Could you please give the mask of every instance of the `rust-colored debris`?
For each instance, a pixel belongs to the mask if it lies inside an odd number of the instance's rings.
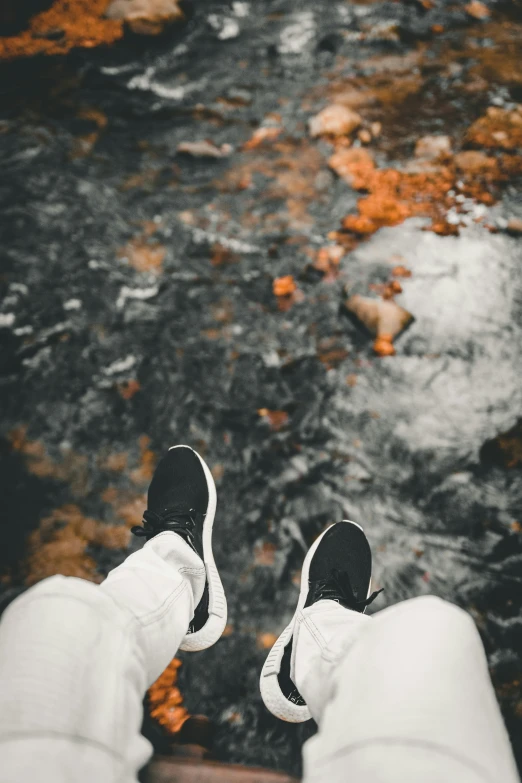
[[[285,428],[289,420],[289,414],[285,411],[271,410],[266,408],[262,408],[257,411],[259,415],[267,421],[271,430],[277,432]]]
[[[103,18],[108,5],[108,0],[55,0],[51,8],[35,16],[30,20],[28,28],[16,36],[0,38],[0,59],[11,59],[38,54],[56,55],[66,53],[76,47],[86,47],[90,48],[104,44],[109,44],[123,36],[123,24],[121,20]]]
[[[273,292],[276,297],[284,297],[289,296],[295,292],[297,288],[295,281],[292,275],[287,275],[280,277],[276,278],[273,282]]]
[[[408,268],[401,264],[393,267],[391,271],[392,276],[397,277],[409,278],[412,274]]]
[[[487,19],[490,15],[490,11],[488,7],[483,3],[478,0],[471,0],[473,1],[464,6],[464,10],[472,17],[479,20]]]
[[[50,457],[42,441],[30,440],[27,436],[27,427],[23,425],[10,432],[8,437],[13,449],[23,454],[26,459],[26,464],[29,472],[42,478],[50,478],[65,482],[69,484],[73,497],[84,497],[88,490],[88,461],[86,456],[78,454],[69,450],[64,453],[62,459],[56,460]]]
[[[86,551],[88,546],[100,546],[111,549],[127,549],[130,536],[128,528],[122,525],[108,525],[83,515],[78,506],[69,504],[55,510],[40,522],[39,528],[29,535],[22,570],[25,576],[25,584],[29,586],[45,578],[58,574],[86,579],[95,582],[100,582],[102,578],[98,573],[96,562]]]
[[[139,391],[141,387],[139,381],[135,379],[128,379],[117,384],[117,388],[120,395],[124,400],[130,400]]]
[[[188,711],[183,705],[183,698],[177,685],[178,671],[182,663],[179,659],[174,658],[157,680],[151,686],[148,691],[148,695],[150,714],[168,733],[173,734],[179,732],[185,722],[190,716]]]
[[[273,566],[275,561],[275,556],[277,549],[276,545],[272,542],[265,541],[255,546],[254,551],[254,561],[257,566]]]
[[[522,149],[522,104],[512,110],[508,110],[493,106],[488,108],[486,115],[478,119],[469,129],[466,135],[466,141],[471,144],[492,149],[514,150],[518,148]]]
[[[333,154],[329,160],[329,166],[343,179],[352,187],[358,190],[366,190],[370,189],[373,179],[375,171],[375,166],[373,157],[370,152],[363,148],[350,148],[346,149],[340,149]]]
[[[391,280],[386,283],[372,284],[371,283],[369,287],[371,291],[380,295],[385,300],[393,299],[394,296],[402,293],[402,287],[400,283],[396,280]]]
[[[151,481],[157,461],[155,453],[149,448],[150,443],[150,439],[146,434],[139,437],[140,457],[140,465],[130,473],[130,478],[135,484],[142,485],[146,485]]]
[[[160,274],[162,270],[162,265],[166,252],[166,248],[158,242],[152,242],[147,239],[145,235],[140,235],[131,240],[122,248],[117,251],[118,258],[125,258],[130,266],[140,272],[152,272],[155,274]]]
[[[322,248],[318,251],[311,266],[323,274],[323,279],[328,282],[336,279],[339,273],[339,268],[340,262],[345,253],[345,248],[339,245],[331,245]]]
[[[269,649],[274,645],[278,638],[276,634],[269,632],[260,632],[257,636],[257,644],[259,648],[264,649]]]
[[[169,24],[184,18],[177,0],[85,0],[55,0],[50,9],[36,15],[29,20],[28,27],[17,35],[0,38],[0,59],[12,59],[40,54],[51,55],[62,55],[74,48],[91,48],[112,43],[123,36],[125,25],[138,34],[158,34]]]
[[[337,151],[330,160],[330,166],[355,189],[368,191],[370,195],[358,201],[358,214],[348,216],[341,222],[344,229],[358,236],[369,236],[383,226],[394,226],[413,216],[423,216],[432,218],[431,230],[442,235],[458,234],[458,225],[446,221],[447,210],[456,203],[454,198],[456,186],[465,195],[487,205],[493,204],[496,199],[491,189],[522,172],[522,156],[510,155],[491,157],[480,151],[468,150],[446,158],[445,162],[414,171],[376,168],[371,155],[367,150],[361,148]],[[514,143],[515,131],[511,130],[510,143]],[[520,130],[522,142],[522,114],[516,114],[521,120]],[[512,128],[516,127],[516,121],[512,121]]]
[[[339,344],[339,338],[336,336],[320,339],[317,348],[317,357],[325,367],[327,370],[336,368],[349,356],[348,352],[344,346]]]

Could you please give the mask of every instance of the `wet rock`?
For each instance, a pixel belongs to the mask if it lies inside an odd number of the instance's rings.
[[[360,127],[362,120],[361,116],[356,112],[342,105],[334,104],[325,108],[309,121],[309,130],[312,137],[318,137],[323,135],[336,137],[349,135]]]
[[[230,40],[236,38],[240,32],[240,28],[236,19],[226,16],[218,14],[210,14],[207,20],[212,29],[216,31],[218,40]]]
[[[522,420],[519,420],[509,431],[500,434],[496,437],[485,442],[480,451],[480,458],[482,463],[486,465],[494,465],[510,469],[515,468],[522,468]]]
[[[346,311],[357,319],[371,334],[377,336],[373,346],[375,352],[382,356],[394,354],[393,341],[413,320],[412,314],[391,300],[382,300],[365,297],[356,294],[350,297],[345,303]]]
[[[446,156],[451,154],[451,141],[450,137],[441,135],[442,136],[425,136],[417,141],[415,149],[415,157],[428,160],[438,159],[441,156]]]
[[[146,35],[155,35],[161,33],[166,25],[185,18],[177,0],[112,0],[106,11],[106,16],[111,19],[125,21],[133,32]]]
[[[202,140],[203,141],[189,142],[181,142],[177,147],[178,154],[179,153],[187,154],[196,158],[209,158],[220,159],[226,157],[232,153],[232,147],[228,144],[224,144],[219,147],[210,141]]]

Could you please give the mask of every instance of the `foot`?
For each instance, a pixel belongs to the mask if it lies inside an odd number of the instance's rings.
[[[296,611],[292,620],[276,641],[265,662],[260,679],[261,695],[266,706],[276,717],[289,722],[302,722],[312,718],[307,705],[291,678],[290,669],[292,650],[293,632],[297,613],[321,600],[334,600],[351,611],[363,612],[382,590],[371,593],[371,549],[362,528],[354,522],[345,520],[329,527],[319,536],[308,552],[303,565],[301,579],[301,588]]]
[[[160,461],[156,469],[149,488],[147,508],[143,516],[143,526],[134,526],[131,532],[149,540],[161,532],[172,531],[181,536],[203,561],[206,572],[206,584],[202,598],[195,610],[194,617],[180,646],[181,650],[192,651],[207,649],[219,639],[226,625],[227,609],[225,594],[215,563],[212,550],[212,530],[216,508],[216,490],[212,474],[203,459],[190,447],[181,445],[172,447]]]

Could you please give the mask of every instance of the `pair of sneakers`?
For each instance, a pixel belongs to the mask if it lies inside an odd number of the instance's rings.
[[[212,552],[212,532],[216,508],[216,489],[211,472],[202,457],[187,445],[173,446],[158,464],[148,491],[147,509],[143,516],[143,525],[133,527],[132,532],[149,540],[160,532],[171,531],[182,537],[203,561],[206,572],[205,589],[180,648],[186,651],[195,651],[208,648],[220,638],[227,622],[226,598]],[[290,671],[294,624],[297,613],[321,600],[332,600],[354,611],[363,612],[379,593],[371,593],[371,550],[362,528],[354,522],[344,520],[328,527],[314,542],[307,554],[302,567],[300,592],[295,614],[270,651],[263,667],[260,680],[261,695],[267,708],[278,718],[295,723],[308,720],[311,716],[305,701],[292,681]]]

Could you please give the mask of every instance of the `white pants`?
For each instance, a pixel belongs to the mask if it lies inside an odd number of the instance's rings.
[[[143,693],[174,657],[203,591],[205,576],[201,561],[177,534],[163,532],[130,557],[99,586],[75,578],[55,576],[38,584],[8,606],[0,624],[0,783],[132,783],[151,754],[151,746],[140,734]],[[436,598],[417,598],[369,618],[325,600],[305,610],[298,618],[294,649],[293,676],[321,729],[304,747],[306,783],[349,781],[353,783],[484,783],[515,783],[518,779],[508,739],[488,675],[482,646],[472,620],[462,611]]]

